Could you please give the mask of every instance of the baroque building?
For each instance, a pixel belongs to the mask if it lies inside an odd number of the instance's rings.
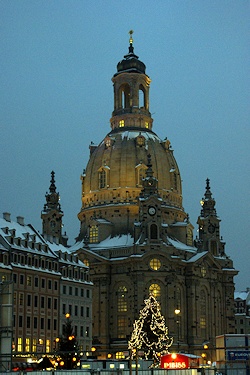
[[[91,143],[89,160],[82,176],[82,205],[78,217],[80,221],[80,232],[77,242],[73,247],[84,263],[90,267],[90,275],[94,285],[93,294],[93,342],[97,350],[97,356],[104,358],[110,353],[117,358],[124,356],[133,327],[133,323],[149,294],[153,293],[159,301],[169,329],[169,333],[174,339],[173,348],[199,355],[203,350],[203,343],[208,341],[215,346],[215,337],[223,333],[235,333],[234,310],[234,277],[237,273],[225,251],[225,245],[220,234],[220,221],[215,208],[216,202],[212,196],[209,178],[207,179],[201,212],[198,221],[198,238],[193,239],[193,227],[183,207],[181,178],[179,169],[169,139],[161,140],[153,130],[153,119],[150,112],[149,99],[150,80],[144,64],[134,52],[133,40],[131,32],[128,53],[117,65],[117,70],[112,79],[114,91],[114,108],[110,122],[111,129],[98,145]]]

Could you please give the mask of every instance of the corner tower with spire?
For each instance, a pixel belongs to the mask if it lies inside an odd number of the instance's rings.
[[[45,239],[51,242],[61,243],[65,246],[67,246],[67,241],[68,239],[66,235],[62,235],[62,217],[65,215],[61,209],[59,192],[56,191],[55,178],[55,173],[53,170],[51,173],[51,178],[50,182],[49,193],[47,191],[45,196],[46,200],[43,210],[41,213],[42,225],[42,234]]]

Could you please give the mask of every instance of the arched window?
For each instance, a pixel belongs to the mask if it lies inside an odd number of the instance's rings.
[[[144,86],[142,85],[140,85],[139,88],[139,108],[146,108],[145,90]]]
[[[151,224],[150,229],[150,238],[153,239],[157,239],[158,237],[158,229],[156,224]]]
[[[121,286],[118,288],[117,295],[117,311],[120,312],[127,312],[127,288],[125,286]]]
[[[149,289],[149,293],[153,295],[155,298],[159,298],[161,295],[161,289],[160,285],[159,285],[155,283],[154,283],[150,285]]]
[[[96,225],[92,225],[91,227],[90,225],[89,232],[89,239],[90,243],[94,243],[98,242],[98,226]]]
[[[147,169],[146,165],[142,164],[141,164],[136,167],[137,173],[137,184],[138,186],[142,186],[143,184],[143,179],[144,179],[146,175],[146,171]]]
[[[105,188],[106,186],[106,172],[103,168],[100,172],[99,170],[98,178],[99,176],[99,188],[102,189],[100,188]]]
[[[203,289],[200,293],[200,330],[204,332],[203,337],[205,337],[206,333],[207,324],[206,319],[206,314],[208,306],[207,307],[206,295],[204,290]]]
[[[125,109],[130,107],[130,88],[128,84],[125,84],[120,87],[120,93],[119,97],[120,99],[120,103],[119,107]]]

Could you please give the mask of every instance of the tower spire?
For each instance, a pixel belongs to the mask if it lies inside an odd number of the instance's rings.
[[[133,54],[134,52],[133,42],[133,38],[132,36],[134,32],[135,31],[131,30],[129,32],[130,36],[129,41],[129,53]]]

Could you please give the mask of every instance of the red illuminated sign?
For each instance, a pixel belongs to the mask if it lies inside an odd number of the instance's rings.
[[[190,367],[189,364],[189,357],[182,354],[176,354],[172,353],[174,354],[167,354],[161,357],[161,368],[166,369],[185,369]]]

